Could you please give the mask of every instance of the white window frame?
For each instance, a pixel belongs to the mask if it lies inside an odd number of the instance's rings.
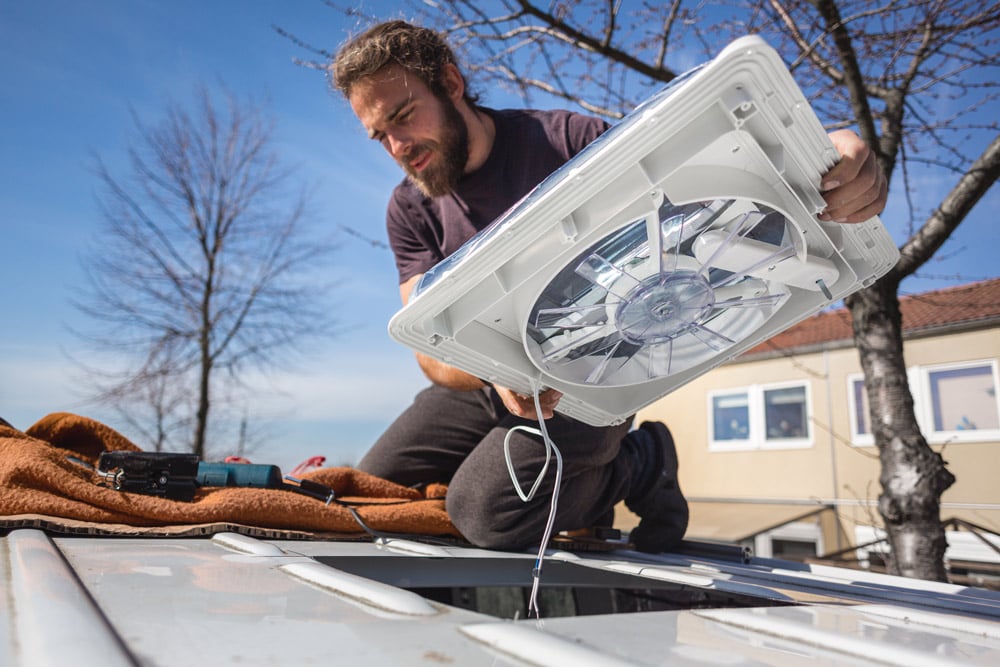
[[[815,546],[815,552],[817,556],[825,554],[823,535],[818,521],[795,521],[754,536],[754,555],[763,558],[773,558],[773,540],[792,540],[802,542],[812,542]]]
[[[851,444],[855,446],[874,446],[874,435],[870,424],[866,424],[868,428],[868,433],[859,433],[859,426],[857,418],[858,407],[856,401],[854,386],[856,382],[861,381],[864,392],[864,373],[856,373],[847,375],[848,414],[850,426]],[[870,415],[865,411],[864,418],[866,421],[870,419]]]
[[[807,381],[789,381],[785,382],[712,390],[707,393],[707,406],[709,451],[742,451],[804,449],[812,448],[814,435],[811,389],[811,383]],[[764,398],[767,391],[783,389],[788,388],[804,388],[807,436],[799,438],[790,438],[768,439],[766,432],[766,416]],[[736,394],[747,394],[749,431],[746,439],[715,440],[714,401],[716,397],[733,395]]]
[[[987,442],[1000,440],[1000,429],[952,430],[935,431],[934,422],[934,407],[932,403],[931,376],[933,372],[989,367],[992,376],[996,408],[1000,416],[1000,375],[996,358],[966,361],[913,367],[916,381],[911,377],[911,386],[919,423],[923,432],[929,443],[938,444],[957,442]]]
[[[914,410],[918,425],[927,440],[931,444],[974,442],[990,442],[1000,440],[1000,429],[992,429],[935,431],[931,386],[931,376],[934,372],[972,368],[990,367],[992,374],[997,403],[998,414],[1000,414],[1000,370],[996,359],[974,360],[912,367],[907,369],[908,381],[914,402]],[[859,434],[856,416],[856,407],[853,382],[864,379],[862,373],[847,375],[848,414],[851,432],[851,443],[855,446],[874,446],[874,438],[871,424],[868,434]]]

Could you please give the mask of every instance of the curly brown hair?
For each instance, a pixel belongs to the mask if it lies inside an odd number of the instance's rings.
[[[375,25],[348,41],[340,48],[328,69],[331,85],[349,99],[352,88],[357,82],[375,74],[383,68],[393,64],[398,65],[419,78],[438,98],[446,95],[441,75],[445,65],[452,64],[458,67],[457,59],[441,33],[400,20],[394,20]],[[466,82],[465,100],[471,105],[477,101],[477,96],[470,93]]]

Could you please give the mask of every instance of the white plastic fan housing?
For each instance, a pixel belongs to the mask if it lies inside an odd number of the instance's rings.
[[[653,96],[534,189],[514,207],[423,276],[408,304],[390,320],[389,335],[403,344],[488,381],[526,394],[548,386],[564,393],[557,410],[592,425],[616,424],[683,384],[879,278],[895,264],[899,251],[877,217],[854,225],[821,222],[816,218],[826,205],[819,190],[820,178],[840,157],[777,53],[758,37],[745,37],[730,44],[714,60],[685,74]]]

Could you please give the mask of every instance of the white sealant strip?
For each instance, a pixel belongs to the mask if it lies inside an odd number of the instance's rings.
[[[375,543],[379,548],[383,548],[389,551],[402,554],[438,558],[444,558],[448,557],[452,554],[446,549],[436,545],[432,545],[410,540],[395,538],[380,539]]]
[[[255,556],[280,557],[289,555],[274,544],[237,533],[228,532],[216,534],[212,538],[212,542],[236,552]]]
[[[325,590],[344,596],[363,605],[379,610],[392,612],[409,616],[429,616],[438,614],[440,611],[419,595],[390,585],[348,573],[315,561],[291,563],[279,566],[281,570],[292,576]]]
[[[637,667],[638,663],[631,660],[626,660],[574,641],[542,632],[522,623],[485,623],[460,626],[459,630],[472,639],[487,646],[494,651],[510,656],[529,664],[542,667]]]

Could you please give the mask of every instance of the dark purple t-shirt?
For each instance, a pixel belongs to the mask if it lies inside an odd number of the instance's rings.
[[[484,164],[475,172],[464,175],[450,194],[432,199],[424,196],[407,178],[394,189],[388,206],[387,225],[388,237],[395,256],[400,283],[426,271],[459,248],[463,243],[516,203],[534,187],[603,132],[608,125],[600,119],[564,111],[510,110],[499,111],[481,108],[493,118],[496,130],[493,146]]]

